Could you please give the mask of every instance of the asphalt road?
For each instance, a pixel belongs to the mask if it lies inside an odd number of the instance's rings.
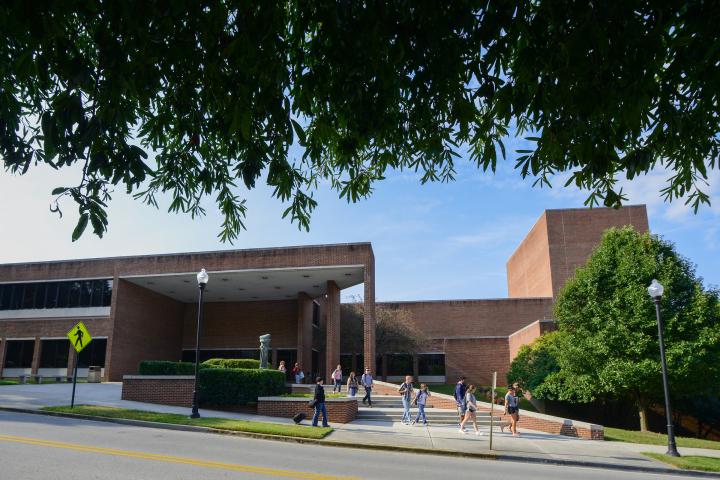
[[[269,478],[295,478],[316,479],[333,478],[406,479],[526,479],[539,480],[584,479],[663,479],[688,478],[678,475],[663,475],[501,461],[452,458],[437,456],[338,448],[188,432],[172,431],[26,414],[0,412],[0,480],[111,479],[176,480]]]

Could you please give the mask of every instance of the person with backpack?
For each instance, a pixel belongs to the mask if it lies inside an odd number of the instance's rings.
[[[458,411],[459,419],[459,424],[461,425],[466,413],[466,406],[465,399],[467,388],[465,384],[465,378],[464,376],[459,379],[456,385],[454,396],[456,403]]]
[[[460,425],[460,433],[466,434],[465,428],[465,424],[468,420],[472,420],[475,433],[475,435],[480,435],[477,424],[477,402],[476,398],[474,394],[475,390],[475,385],[470,385],[467,389],[465,398],[466,412],[464,417]]]
[[[367,403],[370,408],[372,408],[371,394],[373,387],[373,378],[369,368],[365,368],[365,373],[361,377],[361,383],[365,390],[365,395],[362,400],[363,404]]]
[[[333,393],[341,393],[342,379],[342,368],[340,364],[338,364],[335,370],[332,372],[331,377],[333,381]]]
[[[419,421],[422,416],[423,421],[423,425],[428,425],[428,424],[425,412],[425,406],[430,393],[426,384],[421,384],[418,392],[415,398],[414,402],[418,408],[418,412],[416,418],[412,422],[412,426]]]
[[[411,405],[414,395],[414,388],[412,384],[413,377],[409,375],[405,377],[405,382],[401,384],[398,390],[401,396],[404,412],[403,410],[402,423],[410,425],[411,419],[411,415],[410,411]]]
[[[311,425],[316,428],[320,414],[322,414],[323,418],[322,427],[329,427],[327,411],[325,403],[325,395],[322,377],[316,377],[316,386],[314,392],[313,403],[314,413]]]
[[[358,389],[358,380],[356,376],[355,372],[350,372],[349,377],[347,382],[347,386],[350,398],[351,397],[355,397],[357,393]]]

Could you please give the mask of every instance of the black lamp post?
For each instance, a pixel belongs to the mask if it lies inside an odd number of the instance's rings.
[[[654,278],[648,288],[648,292],[652,299],[655,305],[656,315],[658,327],[658,331],[661,361],[663,378],[663,382],[665,402],[665,408],[667,420],[668,448],[666,454],[670,456],[679,457],[680,453],[677,451],[672,420],[672,414],[670,402],[668,382],[668,377],[663,335],[663,326],[660,308],[660,302],[665,288]]]
[[[198,310],[198,316],[196,334],[195,368],[195,373],[193,393],[193,397],[192,412],[189,418],[199,418],[197,389],[198,383],[199,362],[200,348],[200,339],[202,327],[203,313],[203,298],[204,290],[208,282],[209,277],[204,267],[197,275],[197,279],[199,291]]]

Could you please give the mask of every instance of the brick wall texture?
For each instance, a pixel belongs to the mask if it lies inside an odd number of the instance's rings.
[[[190,376],[181,376],[173,378],[161,378],[149,376],[143,378],[124,378],[122,381],[122,391],[121,396],[122,400],[128,400],[140,402],[189,407],[192,407],[193,393],[194,377]]]
[[[308,419],[312,419],[314,410],[308,406],[309,399],[290,400],[279,397],[274,398],[260,398],[258,401],[258,407],[257,411],[259,415],[263,415],[276,417],[291,418],[300,412],[305,413]],[[338,423],[348,423],[356,419],[358,408],[358,402],[354,399],[326,399],[326,408],[328,412],[328,421]]]

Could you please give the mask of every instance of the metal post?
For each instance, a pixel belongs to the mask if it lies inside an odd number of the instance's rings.
[[[659,340],[662,371],[665,402],[665,407],[667,422],[668,446],[667,455],[677,457],[681,456],[677,451],[672,420],[672,415],[669,392],[668,381],[668,377],[665,352],[664,348],[663,327],[662,319],[660,309],[660,305],[661,297],[654,297],[653,301],[655,305]]]
[[[73,384],[71,400],[71,409],[74,408],[74,404],[76,387],[77,376],[78,362],[79,353],[76,352],[74,362]]]
[[[493,422],[495,397],[495,393],[497,377],[497,372],[493,372],[493,377],[491,389],[491,398],[490,421],[489,446],[490,451],[493,449]]]
[[[193,397],[192,412],[189,418],[199,418],[200,416],[198,409],[198,399],[197,390],[199,366],[200,344],[200,337],[202,328],[203,314],[203,296],[205,285],[203,282],[198,284],[199,289],[198,312],[197,330],[196,335],[195,370],[195,374],[193,392]]]

